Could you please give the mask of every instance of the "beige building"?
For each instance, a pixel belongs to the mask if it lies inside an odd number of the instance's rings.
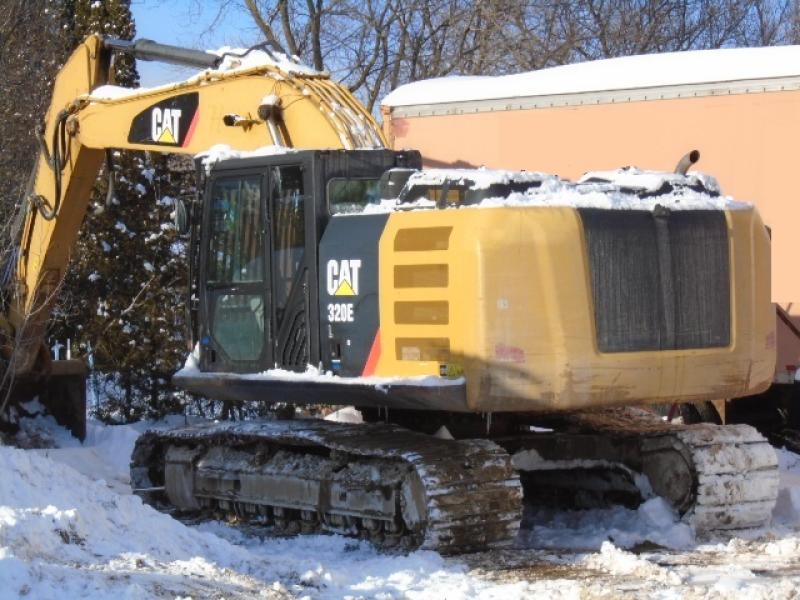
[[[777,318],[778,354],[776,380],[788,382],[800,360],[800,197],[796,184],[800,171],[795,157],[800,141],[800,46],[699,51],[617,58],[500,77],[461,77],[422,81],[399,88],[383,101],[384,131],[394,148],[419,148],[427,167],[486,167],[544,171],[575,180],[585,172],[634,165],[645,169],[672,170],[680,157],[693,148],[702,154],[696,169],[716,176],[724,194],[755,203],[772,233],[772,298],[785,313]]]

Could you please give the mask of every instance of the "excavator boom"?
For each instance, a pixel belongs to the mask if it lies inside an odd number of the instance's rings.
[[[316,72],[274,53],[261,52],[256,61],[251,54],[217,56],[210,53],[167,46],[144,40],[130,42],[90,36],[74,51],[56,79],[52,100],[40,137],[41,149],[26,202],[27,212],[21,234],[11,303],[6,316],[4,353],[16,379],[31,373],[37,366],[53,298],[63,277],[105,152],[114,148],[195,155],[221,143],[241,152],[271,145],[293,148],[384,148],[383,136],[372,117],[346,89],[330,80],[327,74]],[[128,89],[109,86],[112,51],[127,52],[138,58],[209,68],[187,81],[150,89]]]

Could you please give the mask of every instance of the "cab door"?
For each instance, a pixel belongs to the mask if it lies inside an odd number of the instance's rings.
[[[304,371],[309,361],[309,281],[314,281],[313,252],[307,252],[306,241],[315,239],[313,205],[308,201],[309,170],[302,160],[295,164],[266,164],[255,170],[221,171],[209,181],[206,194],[203,250],[201,254],[201,368],[205,371],[251,373],[276,368]]]
[[[273,364],[272,347],[268,342],[271,336],[270,289],[270,272],[267,259],[268,230],[265,199],[267,182],[263,170],[222,173],[209,181],[206,195],[203,244],[200,263],[201,321],[201,369],[209,371],[245,372],[259,372]]]

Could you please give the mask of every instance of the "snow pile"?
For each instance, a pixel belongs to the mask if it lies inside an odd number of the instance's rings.
[[[36,452],[0,447],[0,469],[5,474],[0,483],[0,579],[11,593],[36,597],[83,597],[94,594],[109,597],[117,591],[134,591],[133,597],[147,597],[147,586],[155,575],[171,574],[175,579],[170,587],[173,594],[182,595],[193,590],[194,583],[223,574],[224,568],[237,567],[244,573],[250,567],[263,570],[264,564],[252,564],[252,555],[210,534],[187,528],[170,517],[142,504],[138,497],[128,494],[118,494],[102,481],[94,481],[71,468]],[[267,574],[262,583],[272,583],[272,577]]]
[[[685,175],[660,171],[643,170],[633,166],[610,171],[596,171],[588,172],[579,179],[577,183],[606,183],[623,188],[647,192],[656,192],[666,185],[675,186],[686,186],[701,187],[714,194],[719,194],[721,190],[718,181],[713,176],[698,172],[689,172]]]
[[[94,421],[89,422],[87,428],[87,438],[83,450],[92,449],[112,470],[120,478],[127,484],[129,480],[129,468],[131,456],[136,440],[146,429],[156,427],[168,427],[172,425],[184,424],[184,417],[174,417],[169,421],[163,422],[158,424],[148,425],[141,423],[133,425],[106,426]]]
[[[348,406],[337,410],[325,416],[324,420],[342,423],[349,423],[354,424],[363,423],[363,414],[353,406]]]
[[[130,459],[137,438],[147,429],[161,429],[187,425],[187,419],[179,415],[174,415],[158,422],[139,422],[134,424],[110,426],[90,419],[87,423],[87,437],[83,444],[62,427],[50,416],[39,416],[35,418],[25,418],[20,421],[20,431],[16,437],[16,443],[24,447],[35,448],[30,451],[67,465],[118,492],[126,494],[130,493],[129,471]]]
[[[218,67],[212,71],[222,71],[226,72],[243,70],[267,66],[277,68],[287,73],[305,75],[320,75],[319,71],[301,63],[298,57],[292,57],[280,52],[271,50],[249,49],[224,46],[214,50],[207,50],[206,52],[222,57],[222,61]]]
[[[607,91],[629,89],[798,76],[800,71],[800,46],[776,46],[760,48],[733,48],[676,52],[622,57],[571,64],[524,73],[501,76],[456,76],[425,80],[404,85],[391,92],[381,103],[385,106],[399,106],[458,102]]]
[[[503,196],[485,198],[476,204],[460,205],[459,209],[506,207],[563,207],[653,211],[657,205],[672,210],[751,210],[753,205],[719,195],[719,185],[713,177],[701,173],[691,172],[686,175],[627,167],[617,170],[588,173],[576,183],[543,173],[484,169],[432,169],[419,171],[410,176],[401,193],[402,203],[397,199],[384,199],[378,204],[368,204],[365,213],[378,213],[433,208],[436,204],[426,196],[414,197],[414,187],[443,186],[445,182],[465,186],[471,190],[483,190],[495,185],[507,185],[517,183],[539,184],[520,192],[512,192]]]
[[[182,82],[176,82],[150,88],[145,87],[129,88],[112,85],[99,86],[88,94],[89,101],[100,101],[119,100],[133,96],[171,90],[179,83],[194,84],[217,73],[229,73],[264,67],[273,67],[294,75],[322,75],[325,74],[301,63],[298,57],[290,57],[280,52],[255,49],[236,48],[227,46],[212,50],[206,50],[206,52],[223,58],[220,63],[215,69],[209,69],[201,71]]]
[[[231,159],[238,159],[287,154],[297,151],[285,146],[269,145],[248,151],[237,150],[226,144],[216,144],[204,152],[198,153],[195,157],[201,160],[207,174],[209,174],[213,166],[218,162]]]
[[[535,509],[527,507],[523,519],[523,527],[518,539],[524,546],[533,548],[598,550],[609,541],[622,548],[631,548],[647,542],[669,549],[686,549],[695,545],[695,536],[691,526],[681,522],[674,510],[664,499],[657,497],[647,500],[634,510],[619,506],[603,509],[564,511],[543,508]]]
[[[599,180],[600,174],[589,174],[577,184],[554,178],[544,180],[541,186],[522,193],[514,193],[502,198],[489,198],[480,202],[479,207],[520,206],[550,206],[623,210],[642,210],[653,211],[657,205],[672,210],[744,210],[753,209],[751,204],[720,195],[713,187],[709,192],[692,189],[701,179],[713,184],[714,180],[704,175],[690,173],[684,176],[664,172],[642,171],[635,168],[627,168],[601,173],[605,181],[591,180],[592,175]],[[647,192],[653,194],[641,197],[636,192]],[[653,193],[660,189],[669,190],[662,193]]]
[[[469,600],[473,598],[500,598],[511,600],[531,597],[531,592],[539,588],[550,588],[547,584],[540,586],[535,582],[516,582],[508,584],[494,584],[469,575],[465,565],[457,561],[450,561],[431,551],[419,551],[404,555],[378,553],[368,543],[336,536],[302,536],[291,539],[277,539],[261,540],[245,535],[239,530],[218,522],[201,524],[198,529],[208,532],[248,549],[255,556],[267,558],[283,570],[294,572],[309,597],[330,598],[404,598]]]
[[[774,540],[760,545],[759,549],[762,554],[766,556],[777,557],[795,557],[800,556],[800,539],[796,538],[788,538],[786,539]]]
[[[33,401],[23,404],[22,407],[27,415],[18,420],[19,431],[14,435],[14,444],[23,448],[42,448],[71,447],[79,445],[79,441],[67,430],[58,425],[53,417],[46,414],[46,410],[36,398]]]
[[[411,201],[405,200],[401,203],[398,198],[390,199],[383,199],[376,203],[369,203],[363,207],[362,214],[384,214],[399,211],[406,211],[430,209],[436,208],[436,202],[425,197],[419,197]],[[349,215],[335,215],[338,216],[351,216]]]
[[[659,566],[634,554],[620,549],[610,542],[603,542],[599,553],[590,556],[586,559],[585,563],[588,568],[601,570],[616,575],[633,576],[644,579],[653,580],[674,585],[680,585],[682,581],[681,577],[675,572]]]
[[[129,88],[112,85],[103,85],[92,90],[89,96],[89,101],[106,100],[115,100],[125,98],[150,91],[150,88]]]
[[[426,169],[413,173],[409,179],[407,186],[441,186],[446,182],[457,185],[464,185],[473,190],[482,190],[487,189],[494,185],[506,185],[514,183],[540,183],[546,180],[559,180],[556,176],[538,172],[515,171],[496,169],[487,169],[482,167],[477,169]]]
[[[778,499],[773,512],[774,521],[781,524],[796,527],[800,526],[800,456],[785,449],[776,449],[780,472],[780,479]]]

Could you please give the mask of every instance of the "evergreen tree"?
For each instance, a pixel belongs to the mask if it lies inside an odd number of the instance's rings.
[[[102,418],[125,422],[148,416],[160,416],[177,408],[169,378],[185,359],[184,320],[186,274],[183,243],[176,235],[170,218],[174,197],[192,191],[193,172],[173,174],[167,167],[167,157],[136,152],[113,152],[114,176],[114,195],[110,206],[106,206],[107,179],[102,175],[98,180],[60,297],[56,323],[50,341],[63,343],[68,340],[84,354],[92,356],[95,369],[89,383],[90,401],[95,390],[104,401],[96,413]],[[130,11],[130,0],[73,0],[71,36],[74,44],[93,32],[131,40],[135,32]],[[115,62],[116,84],[133,87],[139,83],[133,60],[117,56]],[[109,133],[109,144],[113,144],[113,136],[127,136],[127,126],[120,123],[120,131]]]
[[[65,23],[66,8],[62,0],[6,0],[0,4],[0,224],[9,224],[20,202],[38,149],[34,132],[42,120],[49,101],[54,77],[66,57],[67,37]]]

